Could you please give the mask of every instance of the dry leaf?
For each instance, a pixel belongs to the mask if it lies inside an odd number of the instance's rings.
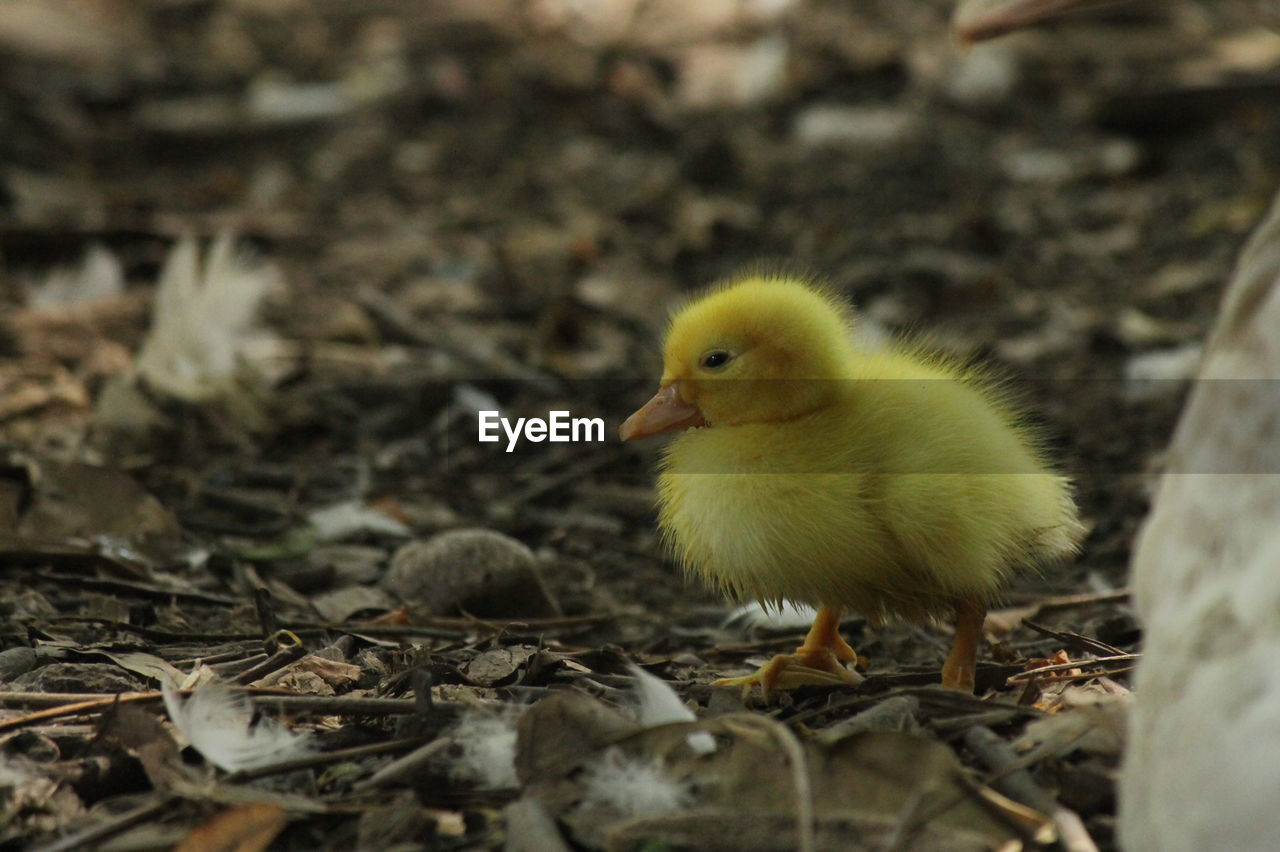
[[[470,679],[483,686],[495,686],[509,679],[539,651],[538,646],[528,645],[496,647],[482,653],[473,659],[465,666],[464,671]]]
[[[289,821],[287,813],[279,806],[267,804],[252,804],[224,810],[190,832],[176,848],[174,852],[264,852]]]

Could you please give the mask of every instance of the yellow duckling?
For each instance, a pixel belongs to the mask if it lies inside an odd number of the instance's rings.
[[[752,676],[718,681],[717,685],[761,686],[764,693],[805,683],[858,683],[854,653],[838,634],[842,609],[851,608],[877,624],[889,617],[954,620],[956,640],[941,672],[944,686],[973,691],[978,644],[988,603],[1015,570],[1074,553],[1083,532],[1067,479],[1050,471],[1036,435],[1005,398],[975,371],[902,342],[866,349],[853,340],[853,312],[840,298],[800,280],[754,276],[724,284],[674,315],[667,335],[660,391],[620,427],[622,440],[680,430],[665,452],[658,487],[661,531],[686,570],[732,595],[773,604],[786,600],[816,606],[819,614],[797,653],[777,656]]]

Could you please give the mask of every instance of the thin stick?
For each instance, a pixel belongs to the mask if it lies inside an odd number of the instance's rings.
[[[406,776],[411,775],[424,766],[438,753],[451,744],[451,738],[441,737],[431,741],[387,765],[373,775],[353,786],[353,792],[363,792],[384,787]]]
[[[1133,662],[1141,659],[1142,654],[1123,654],[1084,660],[1079,660],[1044,666],[1011,675],[1006,678],[1007,681],[1018,681],[1030,679],[1049,672],[1062,671],[1105,663],[1114,662]]]
[[[37,848],[34,852],[69,852],[73,850],[89,848],[101,841],[120,833],[150,817],[165,810],[174,802],[176,797],[163,796],[155,802],[135,808],[54,842]]]
[[[490,345],[474,336],[456,331],[447,324],[432,323],[422,317],[411,315],[391,298],[371,287],[363,287],[354,294],[355,301],[367,310],[379,325],[387,332],[413,345],[447,351],[468,365],[524,380],[558,382],[554,376],[531,367],[494,345]]]
[[[280,649],[270,656],[234,677],[233,682],[242,685],[248,685],[293,663],[305,656],[307,652],[306,647],[300,644],[294,644]]]
[[[1037,606],[1041,612],[1047,612],[1105,603],[1116,603],[1128,600],[1132,594],[1127,588],[1112,591],[1071,594],[1045,597],[1041,596],[1010,596],[1016,604],[1023,606]]]
[[[225,783],[232,783],[255,780],[260,778],[333,763],[345,760],[350,760],[397,751],[420,745],[428,739],[424,737],[414,737],[333,750],[315,754],[249,770],[241,770],[230,774],[221,780]]]
[[[1098,679],[1135,671],[1136,666],[1127,666],[1122,668],[1108,670],[1101,672],[1083,672],[1071,674],[1062,674],[1047,676],[1036,681],[1039,684],[1044,685],[1079,680]]]
[[[1108,2],[1107,0],[966,0],[958,5],[952,24],[953,31],[962,45],[970,45],[1027,27],[1042,20],[1078,8],[1083,8]]]
[[[1079,634],[1065,631],[1056,631],[1024,618],[1022,623],[1030,629],[1045,636],[1054,638],[1066,644],[1075,645],[1078,649],[1089,653],[1109,655],[1121,655],[1126,652],[1122,649],[1108,644],[1099,640]]]
[[[1058,802],[1052,795],[1037,784],[1024,768],[1015,768],[1019,758],[1009,746],[987,727],[975,726],[965,733],[964,743],[990,769],[997,773],[992,783],[999,790],[1020,802],[1050,816],[1058,832],[1060,841],[1067,852],[1098,852],[1096,845],[1087,832],[1078,815]]]
[[[148,583],[90,576],[38,571],[35,576],[41,579],[60,584],[71,585],[95,591],[111,592],[164,601],[172,600],[185,600],[200,603],[231,607],[239,603],[235,598],[192,590],[173,589],[152,583]]]
[[[63,717],[103,712],[118,704],[152,704],[162,702],[161,692],[123,693],[116,695],[0,692],[0,706],[47,707],[40,711],[0,722],[0,733]],[[393,699],[323,696],[306,696],[265,689],[244,689],[246,693],[260,706],[272,707],[282,711],[339,715],[408,715],[416,712],[414,700],[408,699]],[[182,690],[180,694],[188,697],[194,690]]]

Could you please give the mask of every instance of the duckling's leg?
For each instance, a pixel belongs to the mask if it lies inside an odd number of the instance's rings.
[[[974,693],[975,685],[977,650],[982,639],[986,608],[983,604],[970,601],[962,601],[957,604],[955,612],[955,635],[952,649],[942,669],[941,682],[944,687]]]
[[[788,690],[804,685],[858,685],[863,677],[843,663],[857,663],[857,654],[839,635],[840,608],[821,607],[803,643],[794,654],[778,654],[752,675],[716,680],[712,686],[738,686],[742,688],[744,700],[754,685],[759,684],[766,702],[774,690]]]

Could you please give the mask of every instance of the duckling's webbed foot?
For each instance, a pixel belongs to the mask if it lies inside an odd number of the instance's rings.
[[[857,654],[838,634],[840,611],[834,608],[821,607],[805,640],[795,653],[777,655],[751,675],[717,680],[711,685],[741,687],[744,701],[757,683],[766,702],[773,692],[808,685],[838,686],[859,684],[864,678],[844,663],[857,663]]]

